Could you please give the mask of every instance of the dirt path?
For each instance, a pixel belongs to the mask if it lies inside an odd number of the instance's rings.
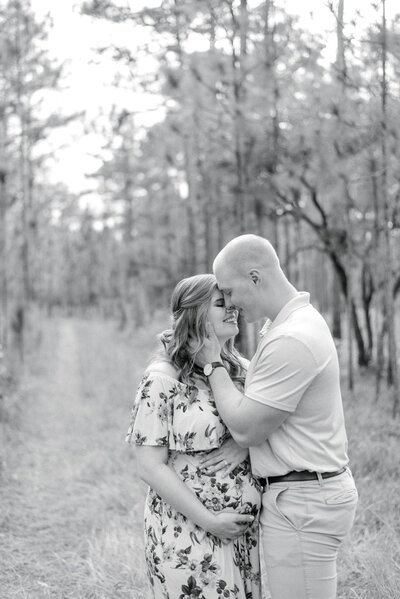
[[[10,448],[5,476],[0,489],[0,595],[1,599],[22,598],[144,598],[141,520],[144,486],[136,480],[133,454],[123,442],[133,392],[147,352],[136,352],[110,325],[76,320],[60,320],[47,323],[41,346],[31,365],[31,374],[24,379],[22,397],[23,407],[15,447]],[[137,348],[150,343],[147,336],[134,342]]]

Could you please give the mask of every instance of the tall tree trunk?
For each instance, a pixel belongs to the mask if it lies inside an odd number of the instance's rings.
[[[356,306],[354,300],[351,305],[353,329],[353,331],[357,345],[358,353],[358,366],[368,366],[368,356],[365,347],[363,336],[360,325]],[[335,269],[344,296],[347,302],[348,287],[348,283],[346,271],[339,258],[335,252],[328,248],[327,247],[327,252]]]
[[[367,331],[368,350],[369,358],[372,359],[373,345],[373,333],[372,326],[370,309],[374,291],[374,285],[369,263],[364,263],[362,269],[361,278],[362,276],[362,303],[363,307],[366,331]],[[369,260],[368,255],[366,260]]]
[[[138,272],[137,261],[135,254],[135,239],[134,232],[135,222],[134,203],[132,190],[133,186],[131,156],[132,148],[131,139],[125,140],[121,149],[123,162],[122,167],[123,184],[122,195],[124,203],[124,234],[123,267],[121,271],[120,304],[120,325],[121,329],[131,326],[132,319],[140,321],[140,314],[134,314],[133,309],[138,310],[138,302],[134,302],[135,287],[135,283]]]
[[[342,194],[345,200],[345,214],[347,245],[347,289],[346,304],[347,326],[347,352],[348,388],[352,393],[354,386],[353,349],[353,270],[352,266],[353,262],[353,235],[351,215],[352,205],[349,188],[349,183],[343,158],[340,154],[338,157],[340,162],[339,168],[342,187]],[[343,28],[344,30],[344,0],[339,0],[338,5],[337,28],[337,57],[336,61],[337,77],[339,87],[338,116],[338,145],[345,137],[344,115],[346,110],[346,81],[347,73],[345,57]]]
[[[295,244],[294,267],[294,283],[297,289],[304,289],[304,260],[302,248],[304,243],[303,234],[303,223],[296,212],[294,225],[295,229]]]
[[[246,89],[247,41],[248,27],[247,0],[241,0],[239,11],[239,30],[240,50],[238,55],[234,46],[235,36],[232,36],[232,59],[234,110],[234,127],[235,155],[237,182],[235,190],[236,202],[235,212],[236,216],[236,227],[238,233],[243,233],[247,231],[249,219],[247,200],[247,162],[245,149],[246,141],[246,122],[245,111]],[[233,17],[232,25],[235,30],[235,21]]]
[[[198,190],[196,162],[195,164],[193,137],[193,130],[184,134],[184,143],[185,165],[186,176],[187,180],[188,196],[186,200],[188,229],[187,232],[187,262],[188,274],[194,274],[198,272],[198,265],[199,257],[198,244],[199,242],[197,228],[197,212]]]
[[[7,348],[8,340],[8,293],[7,270],[7,245],[6,241],[7,237],[6,210],[6,204],[7,200],[6,195],[6,179],[5,162],[0,158],[0,245],[0,345],[5,349]]]
[[[387,68],[387,36],[386,13],[386,0],[382,0],[382,71],[381,94],[381,132],[382,174],[381,178],[382,182],[383,234],[385,266],[384,289],[387,322],[388,340],[389,370],[393,389],[393,414],[395,417],[398,411],[400,397],[400,393],[397,358],[396,326],[395,317],[393,293],[393,262],[391,242],[391,203],[388,192],[388,158],[387,109],[388,87],[387,76],[386,72]]]
[[[236,232],[240,234],[247,232],[249,220],[247,197],[248,192],[247,185],[247,161],[245,149],[246,141],[246,121],[245,112],[246,90],[247,45],[248,25],[248,13],[247,0],[240,0],[239,17],[238,21],[240,50],[238,55],[235,45],[235,33],[233,34],[231,39],[234,112],[233,123],[235,150],[235,163],[237,180],[235,190],[235,204],[234,208]],[[236,339],[237,344],[241,352],[246,356],[250,354],[249,331],[246,323],[242,320],[239,324],[239,333]],[[229,0],[232,14],[232,26],[234,33],[237,29],[237,20],[233,13],[233,2]]]
[[[270,107],[271,121],[267,124],[272,130],[272,136],[268,127],[267,134],[271,139],[270,155],[266,167],[267,171],[272,178],[276,174],[279,155],[279,141],[280,137],[279,122],[279,102],[280,94],[276,72],[275,65],[277,58],[277,54],[275,38],[275,32],[276,26],[273,22],[275,6],[273,0],[266,0],[265,4],[264,25],[265,66],[266,68],[266,81],[268,93],[267,101]],[[277,206],[276,193],[272,184],[270,187],[270,193],[272,197],[272,206]],[[279,256],[278,240],[279,236],[278,230],[274,235],[276,242],[275,248]],[[277,215],[274,221],[277,225],[278,218]]]
[[[25,352],[24,333],[30,293],[29,252],[29,222],[30,218],[29,187],[27,123],[26,112],[30,109],[27,105],[28,99],[23,97],[24,87],[24,79],[22,57],[26,53],[23,51],[24,37],[23,17],[21,4],[17,1],[16,6],[16,78],[17,111],[20,129],[19,134],[19,179],[21,203],[21,225],[20,254],[21,276],[20,282],[21,288],[18,299],[13,311],[12,326],[15,341],[21,361],[23,361]]]
[[[387,322],[386,307],[384,303],[382,318],[382,322],[380,330],[377,336],[377,349],[376,366],[375,389],[375,401],[379,401],[378,400],[380,396],[381,385],[384,373],[385,367],[384,343],[387,332]]]
[[[379,256],[380,238],[380,220],[381,222],[379,199],[379,191],[378,170],[377,161],[372,150],[370,153],[368,166],[371,174],[371,192],[374,217],[373,226],[371,230],[372,235],[371,240],[370,255],[371,253],[370,261],[371,283],[380,295],[382,286],[380,281],[382,275],[379,268],[380,260]],[[379,320],[380,316],[379,312],[377,309],[375,312],[373,328],[377,336],[380,326]],[[377,364],[379,360],[377,348],[375,357],[371,348],[371,356]],[[379,379],[379,370],[377,367],[376,375]],[[378,389],[380,383],[378,379],[376,383]],[[373,278],[375,278],[375,283]]]
[[[225,205],[224,198],[218,193],[219,179],[219,173],[216,165],[218,162],[219,148],[218,143],[219,139],[214,132],[216,131],[223,131],[223,114],[220,108],[217,100],[218,94],[217,82],[219,78],[216,77],[213,83],[213,94],[215,102],[215,109],[216,127],[213,131],[210,125],[206,135],[205,147],[203,149],[204,156],[202,177],[205,185],[206,206],[205,210],[206,258],[206,270],[212,273],[212,266],[216,255],[222,249],[223,241],[222,225],[225,213],[224,206]],[[216,23],[214,19],[210,20],[210,53],[214,70],[218,62],[218,52],[216,48]]]
[[[332,272],[332,331],[333,337],[338,339],[342,339],[342,320],[341,309],[342,299],[340,289],[340,283],[335,269],[333,267]]]
[[[198,209],[198,192],[196,154],[195,150],[196,144],[194,140],[195,134],[194,113],[193,106],[190,105],[191,98],[189,97],[188,102],[184,88],[181,93],[182,105],[182,111],[185,116],[185,122],[183,122],[183,148],[186,180],[188,192],[188,196],[186,201],[187,223],[187,231],[186,260],[187,274],[194,274],[198,272],[198,262],[199,258],[198,247],[199,240],[197,223]],[[174,0],[175,12],[174,35],[176,44],[178,60],[180,64],[181,80],[185,81],[185,76],[189,76],[189,71],[187,63],[187,58],[182,46],[182,33],[180,20],[181,16],[181,4],[178,0]]]
[[[292,281],[292,258],[291,235],[291,228],[288,215],[284,215],[282,218],[283,226],[284,243],[285,251],[285,273],[288,279]]]

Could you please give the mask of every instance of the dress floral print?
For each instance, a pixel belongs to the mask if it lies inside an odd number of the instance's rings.
[[[209,510],[218,511],[226,509],[255,515],[255,519],[244,535],[232,541],[222,540],[205,531],[165,502],[153,489],[149,488],[145,508],[145,550],[149,581],[154,599],[260,599],[260,590],[258,520],[260,505],[260,487],[252,477],[248,460],[240,464],[231,474],[224,478],[218,472],[211,475],[201,471],[200,460],[204,454],[221,446],[230,434],[219,416],[210,391],[200,387],[186,385],[164,374],[151,373],[144,376],[139,385],[126,441],[137,444],[168,447],[168,464]]]

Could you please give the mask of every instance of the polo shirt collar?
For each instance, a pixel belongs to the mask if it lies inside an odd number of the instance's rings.
[[[273,321],[268,319],[262,328],[260,332],[260,336],[262,337],[271,329],[285,321],[294,311],[300,308],[305,307],[310,304],[310,294],[307,292],[298,292],[297,295],[285,304]]]
[[[264,336],[268,331],[272,323],[273,322],[269,319],[267,319],[267,320],[260,331],[259,334],[260,337],[264,337]]]

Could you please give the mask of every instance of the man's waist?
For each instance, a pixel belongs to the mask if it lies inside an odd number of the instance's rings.
[[[343,467],[337,470],[329,472],[321,472],[304,470],[302,471],[293,471],[289,472],[284,475],[264,477],[257,477],[258,480],[263,487],[267,484],[272,484],[280,482],[293,482],[308,481],[331,478],[340,475],[346,471],[346,467]]]

